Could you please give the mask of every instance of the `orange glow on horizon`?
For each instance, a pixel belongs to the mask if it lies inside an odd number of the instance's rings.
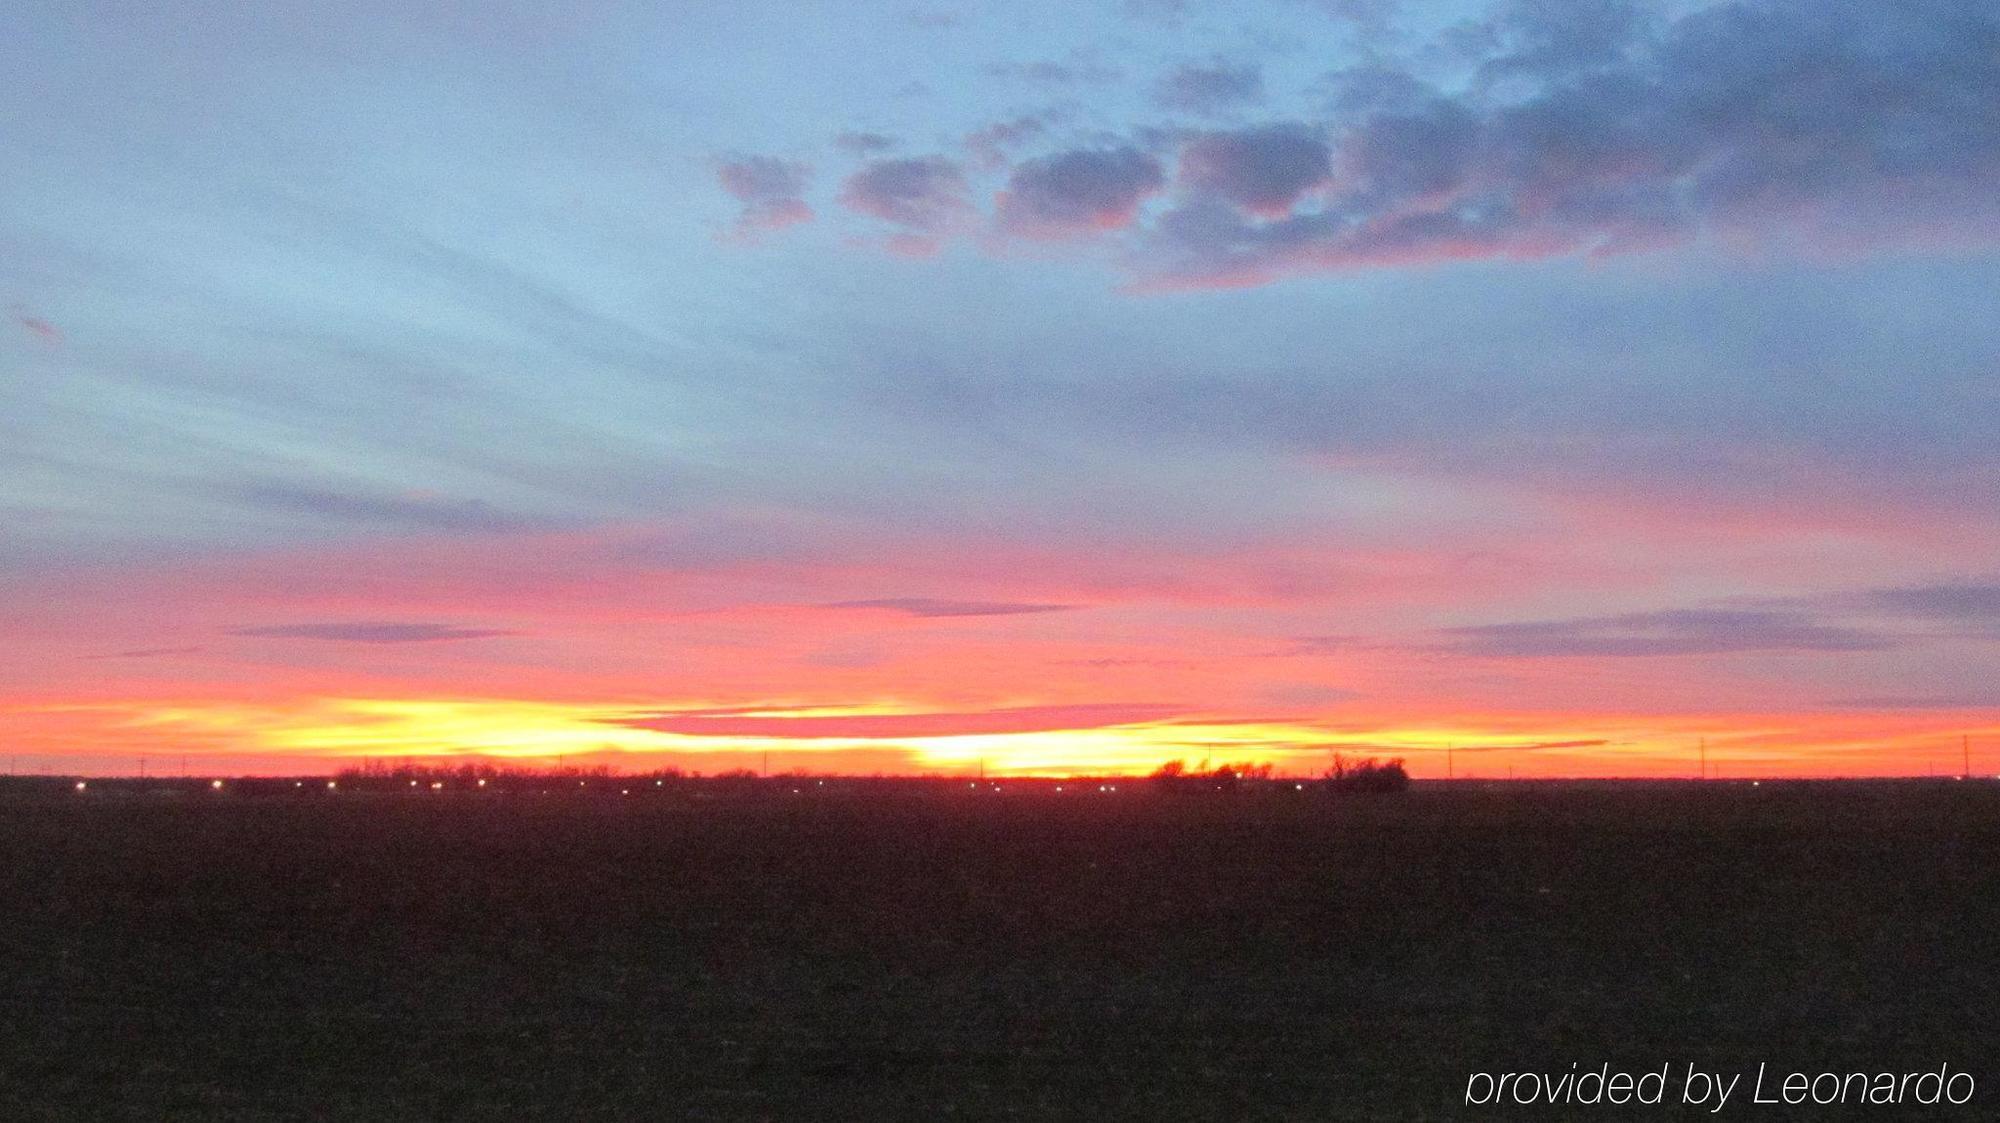
[[[1171,760],[1198,767],[1270,763],[1282,775],[1318,774],[1338,754],[1402,759],[1417,778],[1695,777],[1704,741],[1709,777],[1958,774],[1964,735],[1984,743],[2000,737],[2000,721],[1856,715],[1639,715],[1487,714],[1442,719],[1242,720],[1199,714],[1082,727],[900,736],[820,735],[808,719],[956,717],[933,709],[888,702],[860,706],[762,703],[729,707],[684,702],[656,705],[491,699],[310,698],[292,702],[119,702],[11,707],[7,716],[25,732],[10,746],[15,755],[64,760],[71,770],[95,774],[130,771],[134,756],[185,753],[250,762],[267,772],[324,770],[372,758],[489,758],[535,765],[585,759],[636,769],[670,766],[706,770],[764,766],[780,771],[1061,776],[1146,773]],[[654,715],[726,713],[740,731],[712,735],[638,727],[630,723]],[[771,726],[767,736],[740,732],[745,720]],[[1975,771],[1993,771],[1982,743]]]

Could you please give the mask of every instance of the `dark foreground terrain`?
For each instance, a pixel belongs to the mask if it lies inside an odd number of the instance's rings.
[[[1979,1093],[1955,1118],[1994,1117],[2000,1097],[2000,784],[1465,787],[1375,797],[945,794],[621,798],[611,794],[83,795],[54,788],[0,791],[0,1118],[1191,1118],[1404,1119],[1502,1116],[1461,1104],[1469,1071],[1700,1063],[1719,1069],[1969,1069]],[[1576,1118],[1630,1117],[1599,1106],[1570,1110]],[[1725,1116],[1786,1117],[1744,1104]]]

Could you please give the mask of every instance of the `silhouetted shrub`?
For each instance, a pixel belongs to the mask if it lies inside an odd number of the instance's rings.
[[[1246,782],[1262,788],[1272,778],[1273,766],[1269,763],[1223,765],[1208,769],[1188,769],[1182,761],[1174,760],[1163,764],[1148,777],[1157,789],[1168,792],[1233,792]]]
[[[1386,793],[1400,792],[1407,789],[1410,780],[1401,758],[1384,761],[1373,757],[1350,760],[1336,753],[1331,767],[1323,776],[1323,781],[1329,790],[1339,792]]]

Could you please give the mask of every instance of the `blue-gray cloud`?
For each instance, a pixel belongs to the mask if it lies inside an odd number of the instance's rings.
[[[1401,102],[1331,120],[1339,188],[1320,205],[1283,212],[1217,208],[1197,198],[1160,224],[1151,247],[1156,274],[1185,283],[1248,283],[1292,273],[1439,258],[1518,257],[1643,249],[1711,230],[1768,239],[1787,233],[1858,243],[1897,238],[1991,240],[2000,223],[1991,187],[2000,166],[2000,10],[1975,0],[1869,5],[1809,0],[1764,0],[1707,6],[1667,22],[1619,0],[1580,4],[1518,3],[1479,29],[1478,83],[1464,90],[1429,89],[1413,74],[1405,77]],[[1383,87],[1379,65],[1354,76]]]
[[[1062,239],[1120,227],[1131,223],[1141,202],[1164,185],[1164,174],[1157,159],[1132,147],[1072,150],[1018,164],[996,206],[1002,227],[1018,235],[1040,239]]]
[[[915,235],[938,235],[948,232],[972,211],[968,180],[958,162],[939,156],[874,160],[846,179],[839,199],[849,209],[898,226]]]
[[[2000,583],[1959,582],[1893,587],[1874,590],[1864,596],[1865,603],[1882,611],[1936,621],[1972,623],[2000,623]]]
[[[1182,186],[1201,195],[1217,198],[1252,214],[1287,214],[1305,195],[1326,182],[1334,172],[1329,146],[1310,128],[1292,123],[1197,135],[1180,153],[1179,180]]]
[[[1172,207],[1141,222],[1004,225],[1019,235],[1116,231],[1145,287],[1251,285],[1297,274],[1429,261],[1635,252],[1711,235],[1836,252],[1904,242],[1990,244],[2000,232],[2000,203],[1989,188],[2000,170],[2000,11],[1981,0],[1931,0],[1870,6],[1834,0],[1737,0],[1672,12],[1633,0],[1505,0],[1487,15],[1445,28],[1418,56],[1432,61],[1421,69],[1380,51],[1330,74],[1324,115],[1183,138]],[[848,205],[924,233],[935,229],[939,215],[973,206],[937,164],[914,161],[876,172],[882,182],[849,186]],[[1173,68],[1151,90],[1156,105],[1200,115],[1249,107],[1263,98],[1259,65],[1217,58]],[[992,64],[988,74],[1066,85],[1113,80],[1117,70],[1087,51],[1060,61]],[[975,134],[971,147],[983,166],[998,166],[1005,146]],[[1131,121],[1128,137],[1162,136],[1145,121]]]

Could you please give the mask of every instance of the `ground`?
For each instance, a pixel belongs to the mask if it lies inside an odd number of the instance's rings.
[[[158,794],[15,785],[0,794],[0,1118],[854,1118],[1445,1119],[1499,1114],[1462,1105],[1469,1072],[1699,1064],[1717,1069],[1900,1070],[1952,1065],[1979,1080],[1969,1119],[2000,1101],[2000,783],[1418,786],[1401,796],[964,791],[621,796],[606,793]],[[1600,1106],[1567,1115],[1618,1119]]]

